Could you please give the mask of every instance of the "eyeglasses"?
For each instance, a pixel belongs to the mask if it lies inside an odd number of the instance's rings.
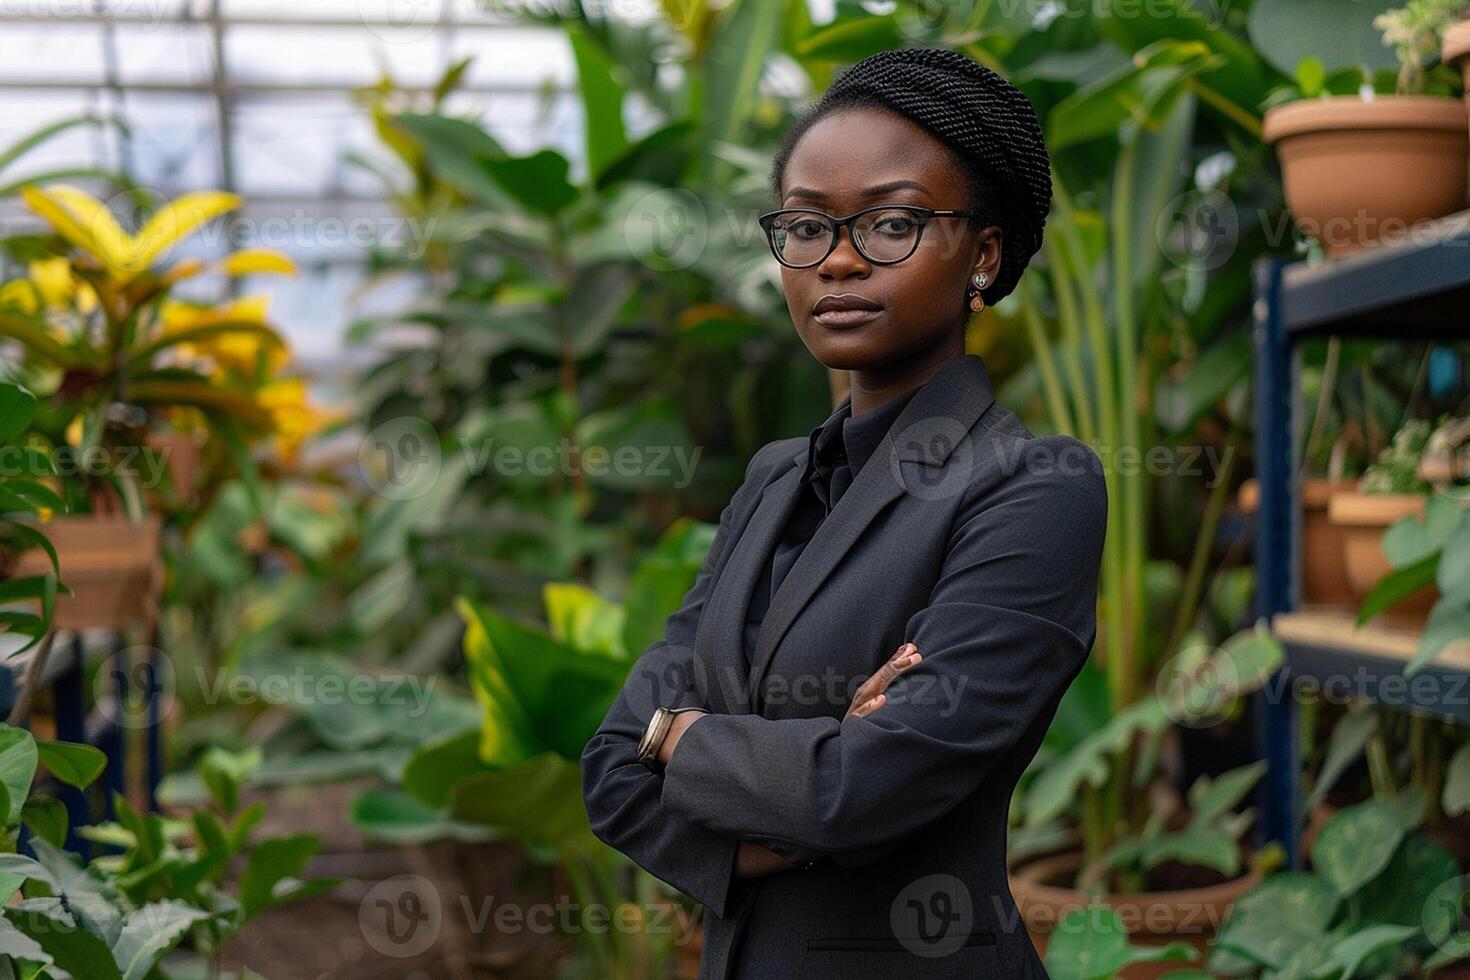
[[[886,265],[904,261],[916,250],[928,221],[937,217],[977,217],[976,212],[967,210],[938,210],[912,205],[875,205],[841,218],[814,209],[781,209],[760,215],[757,220],[765,232],[773,255],[783,265],[790,268],[808,268],[823,262],[836,248],[839,228],[844,227],[858,252],[870,262]]]

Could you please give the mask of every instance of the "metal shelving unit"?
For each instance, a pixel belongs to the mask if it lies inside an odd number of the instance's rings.
[[[1300,608],[1300,520],[1296,447],[1300,439],[1300,342],[1331,336],[1393,340],[1470,338],[1470,210],[1422,226],[1405,241],[1370,247],[1316,266],[1267,258],[1256,262],[1254,309],[1256,454],[1261,497],[1256,534],[1259,615],[1269,618],[1287,650],[1287,663],[1263,699],[1258,738],[1271,767],[1260,791],[1265,838],[1283,843],[1292,866],[1299,864],[1298,837],[1302,822],[1296,715],[1290,684],[1301,678],[1337,685],[1345,695],[1470,724],[1470,653],[1449,650],[1419,675],[1428,679],[1416,685],[1405,680],[1401,673],[1417,639],[1412,632],[1370,627],[1355,631],[1343,613]]]

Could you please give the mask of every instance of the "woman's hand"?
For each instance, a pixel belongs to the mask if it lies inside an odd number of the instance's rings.
[[[748,841],[740,841],[737,850],[735,869],[735,877],[740,878],[758,877],[795,867],[795,863],[760,844]]]
[[[660,763],[667,765],[684,731],[697,720],[708,713],[704,711],[688,711],[675,714],[668,730],[656,753],[657,758]]]
[[[859,687],[843,720],[849,717],[865,717],[882,706],[886,702],[885,690],[900,673],[916,664],[922,659],[914,643],[905,643],[896,651],[895,655]]]

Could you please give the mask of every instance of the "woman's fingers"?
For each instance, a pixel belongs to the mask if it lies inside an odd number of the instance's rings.
[[[917,663],[922,659],[915,645],[911,643],[904,643],[892,657],[858,688],[854,695],[848,714],[859,714],[859,707],[864,709],[860,714],[869,714],[882,704],[872,705],[875,699],[881,697],[888,687],[897,676]]]
[[[886,699],[886,695],[880,694],[853,708],[848,712],[848,716],[857,717],[865,717],[880,708]]]

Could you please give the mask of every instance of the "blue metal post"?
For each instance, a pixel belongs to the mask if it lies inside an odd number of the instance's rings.
[[[86,744],[85,718],[86,714],[84,683],[84,648],[80,632],[74,634],[68,651],[69,661],[65,670],[58,678],[54,686],[55,717],[58,740]],[[92,823],[89,805],[83,791],[64,785],[58,789],[58,796],[67,808],[69,821],[66,843],[67,849],[87,860],[91,857],[89,842],[78,835],[77,829]]]
[[[1297,482],[1293,457],[1294,415],[1297,398],[1293,369],[1294,351],[1280,308],[1283,261],[1266,257],[1255,264],[1254,337],[1254,399],[1256,463],[1260,492],[1256,534],[1257,615],[1267,617],[1292,608],[1296,592],[1299,512],[1295,498]],[[1286,851],[1288,867],[1299,867],[1300,779],[1296,714],[1286,667],[1258,695],[1258,738],[1260,755],[1268,760],[1269,770],[1258,791],[1264,840],[1279,842]]]

